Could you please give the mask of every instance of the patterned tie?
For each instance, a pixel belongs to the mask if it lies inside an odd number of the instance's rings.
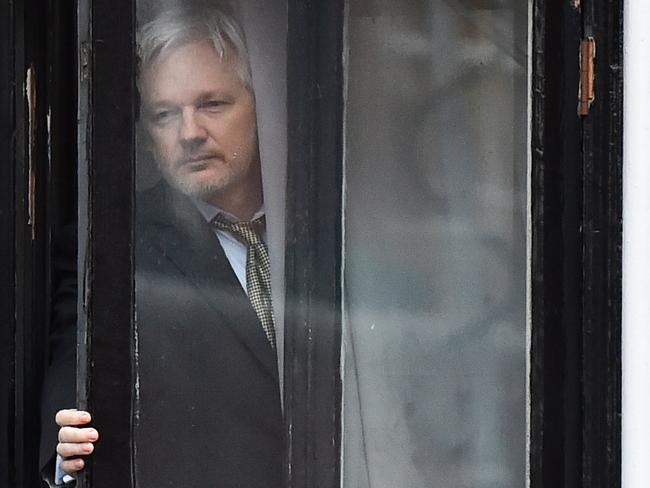
[[[230,222],[219,213],[211,222],[216,228],[230,233],[247,246],[246,270],[247,292],[250,301],[259,318],[267,338],[272,348],[276,350],[276,338],[271,296],[270,262],[267,247],[260,237],[260,232],[255,230],[264,228],[264,217],[250,221]]]

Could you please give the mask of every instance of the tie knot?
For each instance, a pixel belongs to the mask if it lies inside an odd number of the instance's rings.
[[[265,227],[264,216],[258,218],[250,221],[244,221],[232,222],[225,219],[222,214],[218,214],[212,221],[212,224],[218,229],[226,231],[232,234],[247,246],[250,247],[259,244],[263,244],[261,237]]]

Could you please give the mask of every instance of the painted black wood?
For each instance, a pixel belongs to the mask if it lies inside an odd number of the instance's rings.
[[[582,388],[584,421],[582,427],[582,486],[597,488],[616,488],[621,486],[621,311],[622,289],[622,158],[623,104],[623,0],[598,1],[590,0],[583,5],[583,35],[596,39],[596,57],[595,100],[589,115],[583,120],[582,197],[583,253]]]
[[[85,255],[82,277],[83,301],[78,351],[78,406],[91,410],[93,417],[93,424],[102,434],[80,485],[97,487],[133,487],[133,473],[131,427],[132,394],[134,390],[132,364],[132,322],[134,314],[133,255],[134,170],[136,93],[135,88],[135,3],[127,0],[80,0],[79,19],[79,40],[89,46],[89,80],[81,80],[79,101],[83,121],[88,124],[80,132],[81,145],[79,196],[81,217],[79,232]]]
[[[39,416],[41,383],[46,363],[50,288],[49,257],[50,231],[59,209],[58,199],[51,199],[55,185],[52,176],[60,166],[73,167],[75,162],[66,155],[74,150],[74,139],[53,136],[66,126],[75,127],[75,117],[67,120],[58,116],[66,110],[59,110],[63,104],[74,106],[74,96],[55,104],[64,73],[68,73],[68,86],[72,86],[66,63],[70,46],[52,42],[65,29],[63,11],[74,14],[74,5],[63,2],[30,2],[3,2],[0,8],[0,114],[0,185],[0,317],[1,331],[0,376],[2,380],[0,391],[0,415],[2,419],[0,430],[0,486],[36,487],[41,485],[38,469]],[[69,215],[77,212],[73,203],[65,211]],[[59,188],[59,195],[69,198],[65,188]],[[29,69],[33,83],[27,83]],[[51,128],[48,132],[48,114]]]
[[[76,6],[74,2],[61,2],[57,0],[49,0],[48,7],[47,45],[48,63],[47,79],[48,91],[48,105],[50,112],[49,150],[50,154],[50,163],[48,179],[47,212],[52,234],[57,233],[61,227],[76,223],[77,211],[77,117]]]
[[[532,487],[620,487],[620,411],[621,197],[622,96],[621,71],[622,2],[583,0],[580,10],[568,3],[539,0],[534,3],[532,97],[532,318],[530,387],[531,395],[531,429],[530,462]],[[597,46],[596,100],[588,116],[581,119],[577,113],[579,81],[579,42],[588,35],[595,38]]]
[[[580,446],[580,388],[581,252],[580,217],[581,189],[580,172],[581,144],[580,121],[577,115],[577,100],[579,77],[580,14],[569,6],[569,2],[548,2],[540,0],[534,3],[532,96],[533,100],[532,127],[532,326],[530,391],[531,395],[531,441],[530,450],[531,486],[535,488],[579,486]]]
[[[340,374],[341,318],[341,213],[343,116],[343,1],[317,2],[290,0],[288,4],[289,19],[287,80],[288,86],[288,155],[286,289],[287,297],[285,367],[285,412],[289,445],[289,486],[294,487],[334,487],[340,484],[341,381]]]
[[[11,59],[13,72],[12,79],[13,101],[12,112],[14,132],[11,137],[12,148],[8,163],[12,165],[13,228],[10,233],[13,249],[13,290],[11,294],[14,308],[13,393],[14,420],[13,425],[13,451],[14,485],[21,487],[40,487],[38,467],[40,392],[45,363],[47,328],[49,313],[48,301],[49,293],[49,225],[47,211],[48,171],[47,94],[47,15],[38,15],[39,1],[13,2],[13,52]]]
[[[0,486],[15,486],[14,439],[14,388],[15,384],[14,369],[14,248],[13,244],[14,226],[14,199],[13,135],[15,126],[14,113],[14,80],[15,76],[13,62],[14,45],[13,26],[13,2],[1,2],[0,7]]]

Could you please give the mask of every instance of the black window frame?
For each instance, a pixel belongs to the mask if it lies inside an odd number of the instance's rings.
[[[534,2],[532,80],[532,240],[531,285],[532,297],[530,459],[531,487],[621,487],[621,334],[622,260],[623,2],[618,0],[606,2],[591,0],[561,3],[539,0]],[[580,86],[580,41],[593,39],[596,45],[594,101],[588,115],[580,117],[577,109]]]
[[[619,487],[621,463],[621,329],[623,0],[564,2],[533,0],[532,46],[531,181],[532,244],[531,265],[530,473],[532,487]],[[341,419],[341,220],[343,144],[345,1],[314,2],[288,0],[288,147],[286,293],[285,407],[291,469],[286,469],[292,487],[332,487],[340,485]],[[103,439],[79,485],[84,486],[132,486],[133,466],[130,425],[133,376],[131,354],[133,303],[133,227],[136,94],[134,41],[135,13],[133,2],[122,0],[78,0],[79,162],[81,320],[89,332],[79,336],[79,406],[91,408]],[[0,156],[5,162],[0,169],[0,275],[1,338],[0,373],[0,464],[9,468],[0,474],[0,483],[36,486],[34,429],[27,420],[37,413],[38,388],[46,351],[43,323],[47,318],[50,221],[57,218],[44,212],[50,193],[45,179],[37,189],[41,229],[35,241],[24,218],[29,209],[29,187],[26,161],[29,138],[27,106],[24,93],[25,69],[32,62],[37,69],[39,86],[48,86],[48,22],[36,20],[29,10],[32,1],[3,3],[0,8]],[[580,41],[589,37],[596,41],[595,100],[587,116],[577,116],[580,76]],[[46,109],[56,91],[39,92],[36,165],[47,168]],[[116,253],[130,258],[112,261]]]
[[[288,307],[285,322],[285,413],[288,430],[290,474],[288,478],[290,487],[319,487],[338,486],[340,478],[342,380],[340,376],[340,364],[342,325],[341,300],[343,141],[343,84],[344,70],[342,61],[345,9],[345,1],[311,2],[288,0],[288,64],[287,69],[288,101],[287,237],[285,277]]]
[[[39,459],[40,405],[41,387],[48,357],[47,337],[50,318],[51,275],[50,264],[53,233],[63,225],[75,209],[74,201],[65,180],[76,158],[70,158],[70,148],[74,146],[75,122],[67,119],[77,105],[69,90],[74,81],[69,65],[74,55],[74,41],[67,35],[74,24],[73,5],[65,2],[11,1],[0,4],[0,163],[0,292],[0,482],[0,486],[40,486]],[[63,182],[54,186],[53,181]]]
[[[112,1],[80,0],[78,4],[78,57],[80,126],[78,146],[79,156],[78,298],[77,407],[93,412],[93,425],[102,433],[101,445],[78,480],[79,487],[133,486],[134,469],[131,415],[135,379],[133,371],[134,257],[135,120],[138,101],[135,82],[135,2],[123,0]]]

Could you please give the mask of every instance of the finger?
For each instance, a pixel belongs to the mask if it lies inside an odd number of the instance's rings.
[[[96,429],[92,428],[82,428],[65,426],[59,429],[58,438],[58,442],[72,443],[95,442],[98,438],[98,433]]]
[[[60,465],[61,469],[67,473],[71,475],[83,468],[85,464],[83,459],[75,458],[77,459],[70,459],[62,461]]]
[[[90,454],[94,449],[93,443],[71,443],[59,442],[56,450],[58,454],[64,458],[86,455]]]
[[[63,410],[59,410],[56,415],[55,419],[56,423],[60,426],[79,425],[88,424],[91,420],[91,416],[88,412],[74,409],[67,409]]]

